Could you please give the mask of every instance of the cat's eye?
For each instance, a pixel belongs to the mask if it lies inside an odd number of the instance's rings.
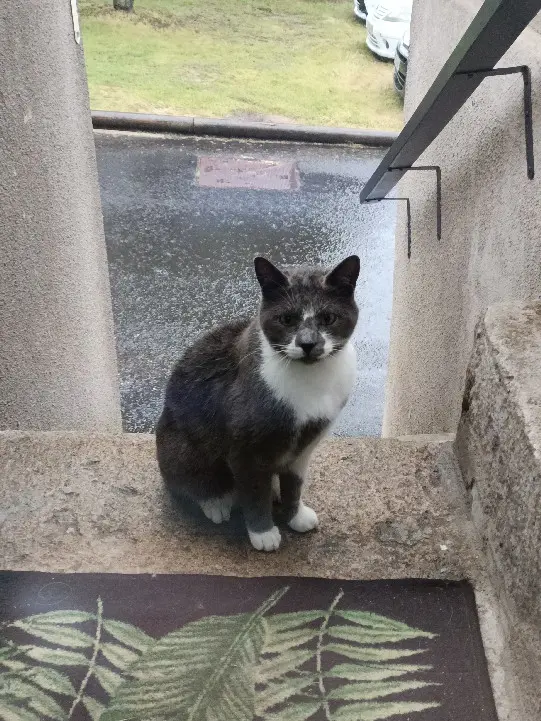
[[[332,313],[324,312],[319,315],[319,319],[321,324],[326,326],[330,326],[331,325],[336,321],[337,317],[336,315]]]
[[[279,319],[280,323],[285,326],[287,327],[291,326],[295,324],[296,320],[295,316],[292,314],[284,314],[279,317]]]

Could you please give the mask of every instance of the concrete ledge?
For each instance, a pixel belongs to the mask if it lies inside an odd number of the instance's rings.
[[[521,682],[523,708],[520,719],[541,719],[541,698],[539,694],[539,679],[541,675],[541,360],[541,301],[527,305],[505,304],[491,307],[477,327],[473,356],[470,364],[456,444],[457,453],[469,496],[473,521],[481,537],[493,584],[506,617],[507,643],[512,652]]]
[[[154,437],[140,434],[108,435],[7,432],[0,434],[1,520],[1,567],[5,569],[62,571],[191,572],[243,575],[293,575],[361,579],[418,577],[454,579],[475,578],[478,560],[470,541],[467,520],[450,487],[460,484],[454,473],[452,444],[411,444],[394,440],[360,439],[332,439],[324,444],[314,462],[308,500],[319,513],[321,526],[318,533],[299,535],[283,530],[283,547],[275,554],[260,554],[250,547],[241,519],[218,527],[205,520],[198,508],[196,513],[180,510],[163,490],[155,462]]]
[[[92,121],[94,129],[153,132],[234,138],[240,138],[333,144],[358,144],[375,147],[386,147],[392,145],[399,133],[364,129],[337,128],[291,124],[254,122],[226,119],[203,118],[188,116],[165,116],[149,114],[111,112],[112,111],[92,111]]]

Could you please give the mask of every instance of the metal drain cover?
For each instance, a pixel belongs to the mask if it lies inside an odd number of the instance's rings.
[[[202,187],[221,188],[237,188],[271,190],[297,190],[300,184],[298,168],[295,162],[260,160],[242,157],[226,157],[202,156],[198,158],[197,175],[198,184]]]

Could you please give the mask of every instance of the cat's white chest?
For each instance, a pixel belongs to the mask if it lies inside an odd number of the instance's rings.
[[[289,362],[275,352],[267,342],[263,344],[263,354],[260,372],[267,385],[278,399],[290,406],[294,413],[297,424],[301,425],[311,420],[324,419],[332,421],[336,418],[352,391],[356,375],[356,355],[353,346],[350,342],[338,353],[312,365],[305,365],[295,361]]]

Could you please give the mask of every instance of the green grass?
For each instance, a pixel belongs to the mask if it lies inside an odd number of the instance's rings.
[[[398,129],[402,126],[402,108],[392,84],[392,65],[376,60],[366,48],[364,27],[353,18],[351,0],[135,0],[135,13],[114,12],[111,0],[79,0],[92,109],[280,120],[322,125]]]

